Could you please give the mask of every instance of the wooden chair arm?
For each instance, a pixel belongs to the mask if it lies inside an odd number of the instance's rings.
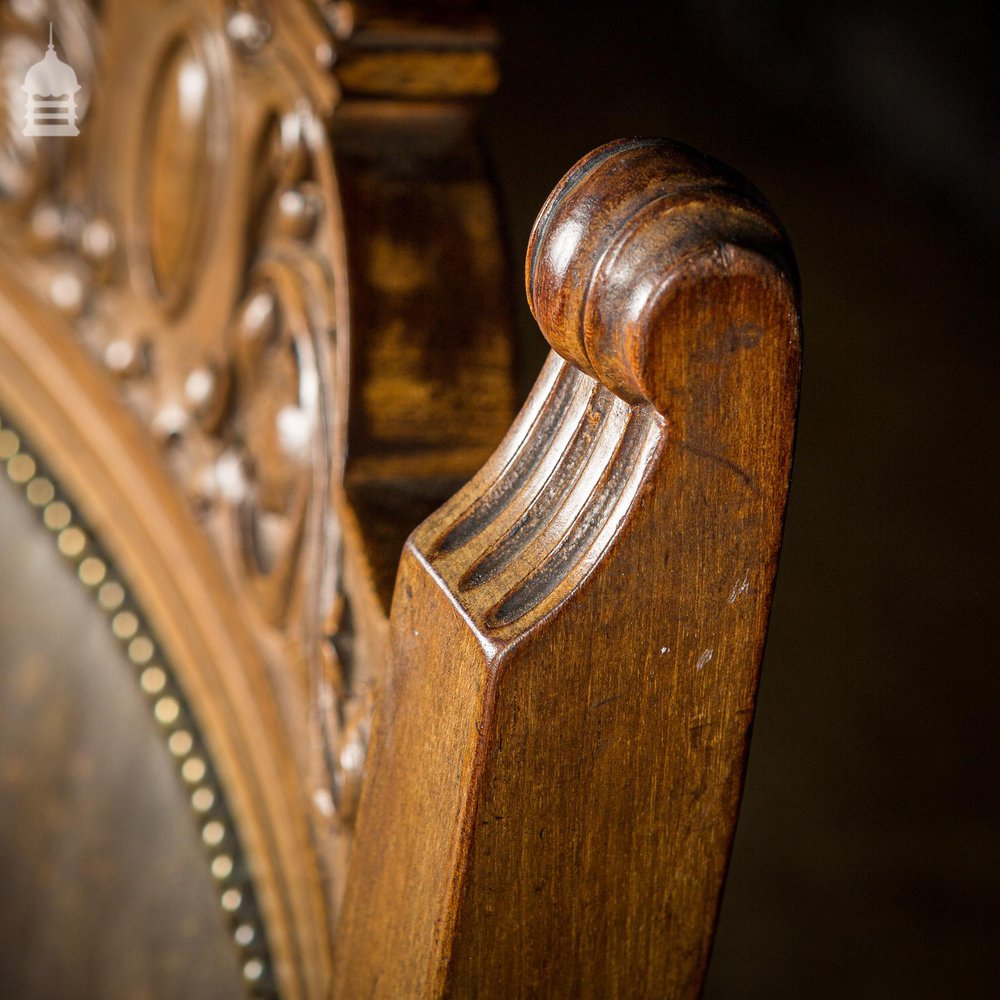
[[[685,147],[658,140],[628,140],[603,146],[573,166],[551,195],[534,226],[525,270],[529,304],[554,351],[508,436],[473,481],[412,534],[404,549],[391,610],[389,664],[376,715],[334,959],[334,995],[375,997],[694,997],[701,989],[736,818],[785,509],[799,371],[798,294],[794,263],[783,233],[763,199],[743,178]]]

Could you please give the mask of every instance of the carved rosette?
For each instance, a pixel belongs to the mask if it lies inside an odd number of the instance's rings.
[[[71,319],[97,363],[118,381],[122,397],[149,430],[219,552],[270,666],[273,688],[312,798],[318,848],[324,859],[336,909],[367,741],[372,667],[357,660],[350,595],[344,586],[341,526],[336,510],[344,460],[347,380],[343,241],[338,190],[326,126],[339,96],[330,72],[344,16],[324,16],[319,7],[242,2],[104,3],[101,14],[115,31],[104,31],[84,3],[35,4],[22,0],[3,8],[0,41],[0,218],[5,235],[38,248],[25,267],[40,291]],[[71,142],[24,139],[15,113],[23,71],[41,56],[48,17],[84,87],[80,106],[81,136]]]

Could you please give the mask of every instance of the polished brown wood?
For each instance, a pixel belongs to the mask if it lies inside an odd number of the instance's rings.
[[[735,821],[785,506],[799,365],[795,272],[782,232],[758,194],[740,177],[682,146],[645,140],[614,143],[592,153],[569,172],[536,221],[527,263],[528,299],[554,354],[509,436],[473,482],[414,532],[404,552],[393,604],[390,669],[379,709],[334,965],[335,983],[343,996],[696,996],[700,991]]]
[[[243,843],[282,997],[696,996],[705,969],[738,801],[784,509],[798,372],[798,307],[794,265],[779,224],[747,181],[695,152],[667,142],[631,139],[600,148],[571,170],[541,211],[527,255],[528,303],[554,351],[513,428],[516,375],[503,229],[478,135],[480,99],[496,86],[495,35],[479,15],[447,5],[436,13],[346,4],[107,0],[99,10],[68,1],[55,33],[83,83],[78,139],[23,142],[11,119],[0,161],[0,415],[15,422],[130,584],[203,730]],[[41,52],[43,25],[27,6],[1,14],[0,65],[7,88]]]

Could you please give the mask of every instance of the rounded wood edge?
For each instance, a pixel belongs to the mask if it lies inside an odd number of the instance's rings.
[[[632,404],[650,404],[666,415],[691,358],[720,350],[711,333],[678,328],[677,319],[695,313],[709,274],[723,280],[712,283],[719,296],[745,296],[747,279],[758,282],[769,295],[780,285],[779,298],[794,303],[789,320],[797,330],[798,277],[794,259],[783,230],[763,196],[740,174],[691,148],[664,139],[618,139],[591,152],[570,169],[551,194],[536,219],[529,242],[525,273],[528,304],[548,342],[560,355]]]

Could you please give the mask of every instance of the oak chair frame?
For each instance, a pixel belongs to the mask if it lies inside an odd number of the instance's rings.
[[[698,996],[704,975],[738,808],[788,486],[799,369],[798,279],[785,236],[764,199],[740,176],[690,149],[661,140],[623,140],[597,149],[569,171],[538,215],[526,261],[528,303],[553,352],[513,426],[516,374],[500,219],[477,138],[478,100],[496,87],[495,35],[479,17],[455,14],[440,23],[346,4],[105,1],[99,18],[80,0],[60,5],[68,54],[85,84],[80,139],[17,145],[5,166],[0,243],[0,415],[45,467],[88,527],[78,561],[97,551],[121,574],[194,718],[224,792],[227,829],[247,858],[254,916],[266,931],[266,952],[245,949],[250,991],[300,997]],[[40,27],[4,12],[0,51],[30,48]]]

